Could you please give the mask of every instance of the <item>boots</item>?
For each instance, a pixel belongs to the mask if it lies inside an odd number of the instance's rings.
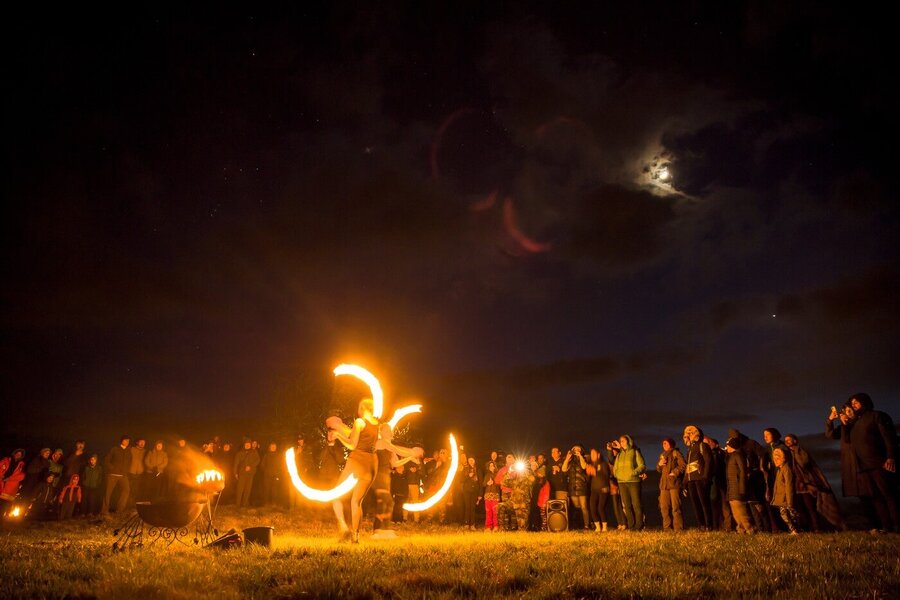
[[[606,532],[608,531],[607,526],[607,522],[604,522],[602,523],[601,532]]]

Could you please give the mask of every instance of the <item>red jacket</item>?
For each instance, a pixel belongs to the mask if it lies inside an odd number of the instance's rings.
[[[82,489],[78,482],[73,480],[79,476],[74,474],[70,479],[69,484],[64,487],[58,497],[58,500],[61,504],[67,501],[75,501],[76,503],[80,503],[82,499]],[[68,492],[68,498],[65,497]]]
[[[0,499],[9,501],[14,500],[16,496],[21,483],[25,477],[25,461],[20,461],[10,470],[12,459],[11,457],[5,457],[0,462],[0,477],[2,477],[2,488],[0,488]]]

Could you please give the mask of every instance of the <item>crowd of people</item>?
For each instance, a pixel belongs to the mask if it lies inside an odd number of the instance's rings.
[[[641,531],[647,520],[641,490],[653,468],[659,473],[658,505],[664,529],[684,530],[683,506],[688,498],[700,530],[755,532],[842,530],[848,529],[827,477],[797,436],[766,428],[761,444],[734,428],[723,446],[692,424],[684,428],[681,448],[673,438],[661,439],[659,458],[649,464],[629,434],[590,450],[581,444],[523,457],[494,450],[483,461],[467,455],[461,446],[457,472],[449,475],[448,449],[437,449],[427,458],[421,449],[395,445],[390,427],[371,416],[371,401],[362,401],[359,417],[350,428],[332,417],[323,446],[314,452],[299,435],[293,445],[298,474],[303,480],[327,489],[353,473],[361,482],[350,498],[333,502],[342,536],[356,542],[364,513],[372,514],[375,533],[390,531],[390,523],[429,519],[492,532],[504,530],[547,530],[550,500],[564,507],[569,529]],[[172,445],[124,436],[104,454],[90,454],[79,440],[69,454],[45,447],[27,462],[25,449],[18,449],[0,461],[0,495],[4,516],[13,502],[26,500],[35,518],[107,517],[111,512],[122,514],[138,501],[170,497],[192,484],[199,467],[213,465],[225,478],[219,504],[295,508],[306,503],[289,480],[283,447],[272,441],[264,447],[247,437],[238,448],[214,438],[194,451],[183,438]],[[897,433],[891,416],[875,409],[868,394],[855,394],[839,410],[833,406],[825,424],[825,436],[840,442],[842,495],[859,498],[874,531],[899,532],[896,467]],[[426,516],[401,508],[433,495],[450,476],[451,490]],[[344,506],[350,502],[351,524],[344,519]]]

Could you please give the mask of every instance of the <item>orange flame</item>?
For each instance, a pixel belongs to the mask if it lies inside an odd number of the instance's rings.
[[[223,475],[219,471],[212,469],[214,470],[205,470],[200,473],[196,476],[196,480],[198,484],[208,482],[223,481]]]

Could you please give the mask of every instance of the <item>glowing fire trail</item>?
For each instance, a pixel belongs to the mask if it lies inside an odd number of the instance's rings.
[[[370,389],[373,402],[373,415],[380,420],[383,411],[384,395],[379,380],[370,372],[364,368],[357,365],[345,364],[341,364],[335,368],[333,372],[335,376],[348,375],[356,377],[365,383]]]
[[[420,512],[429,509],[442,499],[449,489],[456,474],[459,464],[459,452],[454,435],[450,433],[449,437],[451,449],[451,462],[444,482],[440,489],[431,497],[424,501],[416,503],[404,503],[402,509],[413,512]]]
[[[326,490],[321,490],[309,487],[301,479],[297,470],[294,449],[293,447],[285,452],[288,471],[291,480],[296,489],[306,498],[314,501],[323,502],[330,502],[343,496],[350,492],[356,485],[358,481],[355,475],[351,474],[342,482],[334,488]]]
[[[396,428],[398,423],[407,416],[414,413],[421,413],[422,405],[420,404],[413,405],[410,405],[397,409],[388,423],[393,432]]]

